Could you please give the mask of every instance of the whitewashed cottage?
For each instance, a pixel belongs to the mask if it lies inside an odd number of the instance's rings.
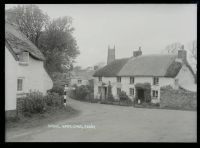
[[[43,55],[37,47],[14,25],[7,23],[6,22],[5,27],[5,110],[8,111],[14,111],[15,113],[16,107],[16,102],[18,97],[22,96],[30,91],[30,90],[34,91],[39,91],[43,93],[44,94],[46,94],[47,90],[51,89],[53,85],[53,83],[50,77],[46,71],[44,67],[44,63],[45,59]]]
[[[108,87],[110,84],[112,94],[115,99],[119,99],[119,93],[124,90],[128,96],[133,100],[135,97],[141,101],[146,101],[146,97],[147,87],[145,86],[149,86],[149,95],[152,103],[160,103],[160,89],[162,86],[166,86],[170,85],[172,88],[176,89],[180,88],[189,89],[188,85],[189,86],[193,86],[189,88],[196,88],[194,73],[191,68],[187,61],[187,53],[183,46],[182,49],[178,51],[178,55],[162,54],[143,55],[140,47],[138,51],[134,51],[132,57],[120,59],[115,59],[115,49],[108,49],[108,62],[106,66],[100,69],[94,73],[94,99],[106,99],[108,95]],[[194,89],[190,91],[196,91]]]

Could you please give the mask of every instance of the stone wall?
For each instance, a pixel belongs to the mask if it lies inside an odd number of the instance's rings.
[[[166,89],[161,89],[160,94],[161,92],[160,108],[168,108],[175,109],[192,110],[196,110],[197,106],[197,93],[184,90],[181,89],[177,90],[172,89],[168,88],[164,88]]]
[[[9,111],[5,111],[5,117],[6,119],[12,117],[16,117],[17,115],[17,114],[16,110],[7,110]]]
[[[17,108],[16,112],[17,110],[17,115],[22,115],[24,108],[24,104],[23,106],[25,98],[23,97],[21,98],[17,98]]]

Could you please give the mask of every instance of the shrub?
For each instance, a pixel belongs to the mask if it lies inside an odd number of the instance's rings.
[[[32,113],[43,113],[45,108],[45,102],[43,96],[41,92],[32,92],[28,93],[26,97],[24,98],[23,109],[24,114],[25,112]]]
[[[91,97],[91,91],[89,86],[87,85],[88,86],[81,85],[83,86],[75,86],[75,90],[73,90],[70,94],[71,97],[78,100],[84,100],[91,99],[88,97]]]
[[[127,96],[126,92],[122,91],[121,91],[119,95],[120,102],[121,101],[126,101],[131,99]]]
[[[53,93],[48,93],[44,98],[47,106],[62,106],[63,102],[62,99],[63,101],[63,97],[58,94],[59,93],[51,92]]]
[[[64,95],[64,86],[58,85],[54,85],[52,89],[49,90],[49,93],[58,93],[60,95]]]
[[[120,103],[121,104],[128,105],[132,105],[133,102],[132,101],[128,96],[126,93],[127,92],[121,91],[120,95],[119,93],[119,97],[120,101],[119,99]],[[124,104],[124,103],[125,103],[126,104]]]
[[[23,100],[21,106],[22,104],[22,112],[24,116],[30,116],[31,118],[31,114],[42,113],[44,113],[46,111],[46,107],[48,106],[52,106],[55,107],[62,106],[63,102],[62,103],[63,98],[57,93],[49,93],[45,96],[43,96],[41,92],[29,92],[26,97],[22,98],[19,98]]]
[[[5,120],[7,122],[17,122],[21,119],[17,116],[13,116],[15,117],[6,117]]]

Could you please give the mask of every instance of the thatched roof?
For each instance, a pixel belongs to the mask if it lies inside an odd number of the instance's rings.
[[[121,59],[118,59],[110,63],[104,67],[96,71],[93,76],[96,77],[101,76],[108,77],[117,76],[118,73],[127,62],[128,62],[129,58],[125,58]]]
[[[25,51],[29,52],[32,57],[37,59],[40,60],[45,60],[44,56],[43,55],[39,49],[22,33],[21,32],[18,28],[10,24],[6,23],[5,26],[5,40],[6,40],[8,44],[5,46],[9,45],[12,49],[16,55],[23,51]]]
[[[116,60],[113,62],[97,71],[94,75],[95,77],[100,76],[106,77],[119,76],[156,76],[171,77],[175,77],[178,73],[182,66],[180,63],[176,62],[175,61],[175,60],[177,56],[175,55],[166,55],[156,54],[154,55],[145,55],[123,59]]]
[[[120,71],[118,74],[118,76],[158,76],[173,77],[178,73],[181,67],[176,65],[176,63],[174,64],[176,57],[176,55],[168,55],[156,54],[154,55],[147,55],[139,56],[135,58],[134,57],[129,60]],[[170,71],[169,69],[170,67]],[[174,68],[171,68],[172,67]]]

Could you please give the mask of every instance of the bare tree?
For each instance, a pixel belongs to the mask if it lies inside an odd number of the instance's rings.
[[[162,52],[162,53],[166,53],[177,54],[178,50],[181,49],[182,44],[178,42],[174,42],[174,43],[167,45],[163,51]]]
[[[197,60],[197,43],[195,39],[193,42],[192,40],[192,45],[190,49],[189,49],[191,57],[194,61],[196,64]]]

